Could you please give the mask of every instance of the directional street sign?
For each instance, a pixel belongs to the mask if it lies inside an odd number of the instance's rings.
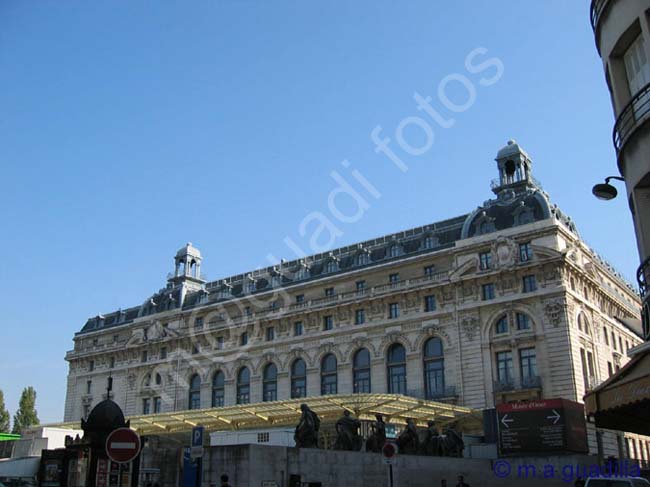
[[[562,399],[551,399],[501,404],[497,406],[497,412],[499,435],[499,447],[502,454],[506,455],[565,451],[576,452],[586,452],[586,427],[584,409],[581,404]]]
[[[113,462],[120,463],[128,463],[135,459],[139,454],[141,445],[139,436],[134,431],[129,428],[120,428],[113,431],[108,437],[106,443],[106,452],[108,456]]]
[[[204,453],[203,445],[204,441],[204,426],[197,426],[192,429],[191,450],[190,455],[193,459],[202,457]]]

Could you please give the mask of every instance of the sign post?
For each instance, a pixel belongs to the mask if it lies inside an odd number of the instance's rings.
[[[383,462],[389,466],[389,486],[393,487],[394,485],[393,466],[394,460],[397,454],[397,445],[392,442],[386,442],[382,448]]]
[[[203,443],[204,443],[204,426],[197,426],[192,429],[191,449],[190,452],[191,459],[195,461],[196,465],[197,478],[196,479],[196,485],[199,486],[201,485],[202,477],[202,460],[204,453]]]

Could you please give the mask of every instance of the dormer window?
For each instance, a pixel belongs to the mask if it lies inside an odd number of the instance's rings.
[[[257,290],[256,281],[252,279],[251,279],[247,281],[246,286],[246,293],[253,293]]]
[[[368,265],[370,262],[370,256],[367,252],[362,252],[356,256],[356,265],[360,266],[364,265]]]
[[[432,236],[427,236],[423,239],[422,244],[422,249],[432,249],[434,246],[434,240]]]
[[[333,259],[328,261],[325,265],[325,273],[333,273],[338,271],[339,270],[339,266],[337,261]]]
[[[310,276],[309,269],[305,266],[301,266],[297,271],[295,275],[295,279],[298,280],[302,280],[306,279]]]
[[[282,276],[278,274],[271,276],[271,287],[276,288],[281,286],[282,284]]]
[[[391,246],[390,246],[388,250],[388,257],[391,258],[398,257],[403,254],[402,253],[402,247],[396,244]]]

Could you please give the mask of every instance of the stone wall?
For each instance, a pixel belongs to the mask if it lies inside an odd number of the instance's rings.
[[[205,449],[203,487],[219,486],[220,474],[229,474],[231,484],[236,487],[261,487],[265,481],[275,481],[278,487],[288,486],[289,475],[301,475],[301,482],[321,482],[323,487],[379,487],[388,486],[388,466],[383,464],[381,455],[369,453],[275,447],[255,445],[226,446]],[[507,459],[512,473],[504,478],[499,478],[493,473],[494,462],[489,460],[442,458],[400,455],[395,461],[394,478],[396,487],[439,487],[443,479],[447,480],[448,487],[455,485],[459,474],[464,476],[466,482],[473,487],[518,487],[524,484],[549,487],[573,485],[573,480],[568,483],[562,476],[562,467],[569,465],[575,472],[576,466],[596,464],[595,458],[575,456],[540,458],[534,460],[518,459]],[[545,465],[553,465],[557,473],[554,479],[542,479]],[[520,469],[520,465],[529,466],[528,471]],[[520,478],[518,471],[527,477]]]

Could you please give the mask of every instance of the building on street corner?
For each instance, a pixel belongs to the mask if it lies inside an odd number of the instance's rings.
[[[294,400],[307,402],[358,394],[382,394],[382,401],[419,399],[453,415],[519,400],[562,398],[583,403],[583,396],[627,364],[627,351],[642,344],[639,297],[634,288],[581,239],[575,223],[556,206],[533,175],[533,160],[519,144],[510,140],[496,155],[497,178],[490,185],[495,196],[467,214],[254,271],[212,281],[202,278],[203,254],[189,243],[174,256],[174,269],[163,288],[137,305],[90,318],[74,337],[74,348],[65,355],[69,365],[64,421],[79,421],[104,397],[108,378],[113,378],[112,398],[136,424],[167,413],[209,409],[215,428],[245,429],[283,413],[271,403]],[[635,459],[650,459],[650,444],[645,437],[604,429],[598,431],[590,424],[590,450],[603,456],[633,457],[620,446],[633,437]],[[166,432],[166,426],[151,419],[151,428]],[[222,417],[214,408],[226,408],[229,417]],[[181,422],[171,428],[191,428]],[[238,415],[231,407],[241,405]]]

